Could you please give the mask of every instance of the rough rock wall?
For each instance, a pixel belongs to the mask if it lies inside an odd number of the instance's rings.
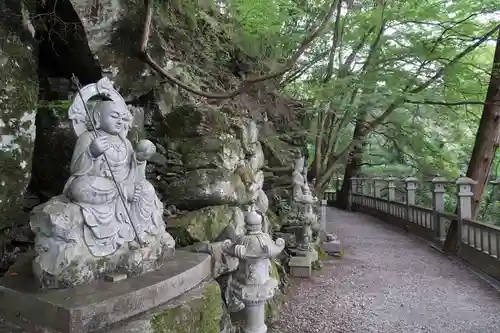
[[[187,105],[196,105],[207,110],[221,110],[234,117],[247,117],[255,119],[261,128],[260,140],[269,166],[290,166],[293,154],[289,153],[290,147],[296,144],[289,134],[279,134],[287,130],[291,119],[301,106],[277,95],[263,85],[254,86],[248,92],[230,100],[217,100],[202,98],[170,84],[160,84],[161,78],[150,70],[138,55],[144,23],[145,9],[142,1],[106,0],[59,0],[45,2],[45,6],[37,8],[36,14],[55,13],[60,20],[72,23],[64,25],[60,21],[44,23],[40,35],[40,74],[43,90],[42,99],[60,105],[68,104],[68,96],[75,92],[69,86],[69,79],[74,72],[83,84],[94,82],[102,75],[110,76],[124,97],[140,117],[145,117],[144,122],[153,137],[175,137],[176,144],[184,149],[181,153],[191,157],[191,163],[200,164],[205,156],[196,151],[199,146],[207,144],[213,151],[219,149],[218,145],[224,144],[224,151],[238,149],[236,139],[207,138],[201,139],[188,135],[180,142],[179,135],[168,129],[181,124],[168,115],[178,108]],[[173,75],[198,90],[222,92],[238,86],[244,73],[243,69],[253,72],[260,66],[245,58],[228,36],[223,16],[218,15],[209,5],[201,6],[198,1],[172,2],[157,4],[153,19],[153,26],[148,49],[154,59]],[[66,178],[69,155],[62,149],[52,150],[61,137],[67,137],[66,142],[74,142],[66,119],[65,108],[57,107],[43,107],[37,115],[40,141],[35,150],[34,174],[31,189],[44,199],[61,191],[63,182],[49,179]],[[200,180],[216,177],[214,167],[206,168],[192,166],[191,175]],[[55,177],[47,176],[49,160],[58,161],[60,166],[54,173]],[[235,161],[227,160],[223,166],[232,169]],[[207,126],[223,125],[216,121]],[[51,41],[52,45],[45,45],[47,40]],[[267,182],[267,188],[272,187],[272,183]],[[173,199],[172,204],[180,204]]]
[[[23,197],[32,169],[32,179],[28,189],[43,201],[61,192],[68,175],[68,168],[74,135],[67,119],[67,107],[75,91],[69,80],[74,73],[84,85],[95,81],[104,75],[110,76],[138,117],[148,131],[135,135],[163,138],[165,142],[156,142],[165,149],[166,164],[159,160],[156,169],[168,174],[170,187],[159,187],[166,203],[192,209],[214,207],[228,216],[234,212],[223,208],[240,200],[244,193],[244,176],[235,172],[243,150],[238,135],[238,119],[249,118],[255,119],[261,129],[259,138],[268,166],[290,166],[292,158],[288,151],[298,145],[286,143],[290,134],[283,135],[299,106],[273,92],[272,82],[256,85],[245,93],[231,100],[205,99],[162,81],[138,56],[145,12],[144,3],[138,0],[61,0],[33,1],[37,6],[23,7],[30,1],[7,0],[1,9],[8,15],[0,15],[1,52],[0,59],[1,81],[0,148],[0,229],[19,215]],[[225,20],[208,5],[201,6],[198,1],[170,1],[158,4],[155,10],[149,48],[152,57],[173,75],[196,89],[220,92],[230,90],[238,86],[244,76],[264,68],[244,55],[229,36]],[[203,135],[174,132],[180,128],[190,128],[190,124],[180,122],[195,104],[196,112],[192,113],[199,126],[208,126],[210,130]],[[196,191],[182,197],[178,189],[196,188],[195,184],[205,188],[205,192]],[[273,180],[282,177],[269,171],[265,187],[273,188]],[[200,110],[206,110],[207,121],[196,118]],[[214,112],[222,111],[223,117],[210,117]],[[216,189],[226,188],[222,196]],[[35,132],[39,138],[34,142]]]
[[[35,41],[30,31],[29,21],[26,19],[28,10],[25,2],[17,1],[4,1],[0,6],[0,228],[14,224],[17,216],[22,208],[22,199],[30,179],[31,162],[35,136],[35,116],[38,92],[37,63]]]

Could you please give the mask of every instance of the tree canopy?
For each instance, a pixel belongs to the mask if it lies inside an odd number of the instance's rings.
[[[490,77],[496,42],[500,34],[500,5],[497,0],[470,1],[460,0],[454,1],[434,0],[418,1],[312,0],[219,0],[211,4],[219,14],[228,18],[225,30],[247,56],[268,67],[270,73],[252,73],[244,78],[246,85],[272,79],[281,93],[302,102],[306,107],[300,131],[307,134],[311,180],[315,179],[316,191],[321,192],[330,186],[336,176],[371,175],[416,176],[426,180],[438,175],[453,179],[466,172],[483,110]],[[243,90],[237,89],[232,92],[212,97],[225,98],[234,96]],[[500,155],[493,158],[493,169],[497,170],[500,163]],[[498,177],[497,171],[493,171],[492,178]]]
[[[309,134],[312,170],[318,189],[326,188],[332,176],[343,173],[351,152],[359,155],[361,172],[366,173],[433,176],[439,173],[443,176],[456,177],[465,171],[472,147],[488,84],[496,38],[500,27],[500,6],[497,1],[342,1],[308,1],[286,0],[264,1],[235,0],[219,2],[219,7],[236,19],[240,26],[235,30],[245,50],[277,69],[292,59],[293,65],[280,79],[282,90],[294,98],[307,102],[310,122],[305,126]]]

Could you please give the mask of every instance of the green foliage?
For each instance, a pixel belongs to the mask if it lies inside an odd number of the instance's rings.
[[[496,0],[450,2],[445,0],[382,2],[361,0],[353,1],[251,0],[183,1],[158,1],[165,25],[169,25],[172,34],[186,34],[193,43],[192,49],[203,50],[208,66],[228,67],[235,56],[234,47],[248,59],[263,66],[249,70],[259,71],[266,67],[266,72],[281,69],[292,61],[294,66],[274,81],[283,92],[302,102],[306,109],[301,130],[307,136],[310,168],[319,194],[329,185],[333,176],[341,175],[349,161],[354,159],[353,174],[408,176],[414,175],[422,179],[430,179],[438,174],[452,180],[465,172],[472,148],[489,79],[494,46],[492,42],[497,33],[499,8]],[[335,8],[330,20],[324,20],[329,8]],[[483,206],[483,211],[492,210],[493,204]],[[451,210],[454,198],[447,202]]]

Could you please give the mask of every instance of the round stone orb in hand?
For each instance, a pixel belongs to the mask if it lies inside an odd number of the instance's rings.
[[[150,159],[156,151],[156,147],[155,146],[151,141],[143,139],[139,141],[136,147],[136,155],[138,160],[141,161],[145,161]]]

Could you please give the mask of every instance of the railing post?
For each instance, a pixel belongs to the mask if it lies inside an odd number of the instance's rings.
[[[340,177],[336,177],[336,191],[337,193],[340,192],[341,187],[341,183],[340,182],[341,178]]]
[[[396,197],[396,186],[395,182],[397,178],[391,176],[389,177],[388,177],[384,180],[387,182],[388,192],[388,201],[395,201]]]
[[[441,223],[441,216],[436,212],[444,212],[444,202],[445,204],[444,198],[445,190],[444,186],[447,182],[446,178],[440,177],[436,177],[432,179],[433,189],[433,201],[434,219],[432,227],[434,231],[437,236],[439,241],[444,241],[446,237],[446,232],[444,223]]]
[[[406,220],[410,222],[410,214],[411,206],[414,206],[416,203],[416,188],[418,180],[417,178],[413,177],[409,177],[405,179],[406,187]]]
[[[459,211],[458,210],[457,233],[457,239],[458,251],[460,252],[462,246],[463,238],[462,234],[463,230],[463,226],[462,219],[472,219],[472,196],[473,198],[472,186],[478,183],[471,178],[465,177],[461,177],[456,181],[457,187],[457,195]],[[474,239],[474,243],[477,241]]]
[[[377,177],[373,178],[373,185],[374,197],[379,198],[381,197],[381,193],[383,186],[383,178],[381,177]]]
[[[387,183],[388,192],[387,199],[387,208],[386,212],[389,214],[392,214],[391,207],[391,202],[395,200],[396,191],[396,187],[395,182],[396,178],[391,176],[384,179]]]
[[[327,200],[321,200],[321,220],[322,230],[325,232],[327,232],[326,227],[327,229]]]
[[[357,183],[357,191],[356,193],[362,196],[363,194],[363,178],[359,177],[357,179],[356,185]]]
[[[459,217],[466,219],[470,219],[472,216],[472,200],[473,194],[472,189],[472,185],[475,185],[477,182],[467,177],[461,177],[456,182],[457,186],[457,190],[459,207]]]
[[[356,194],[357,190],[357,178],[355,177],[351,177],[350,180],[350,187],[348,199],[348,205],[347,209],[351,212],[352,208],[354,197],[353,195]]]
[[[361,205],[366,206],[366,199],[369,194],[368,183],[368,179],[366,178],[360,178],[361,194]]]
[[[356,194],[357,192],[357,186],[358,178],[354,177],[352,177],[350,178],[351,182],[351,193]]]
[[[370,196],[372,191],[371,187],[372,183],[370,179],[368,178],[364,178],[363,180],[364,192],[364,196]]]

